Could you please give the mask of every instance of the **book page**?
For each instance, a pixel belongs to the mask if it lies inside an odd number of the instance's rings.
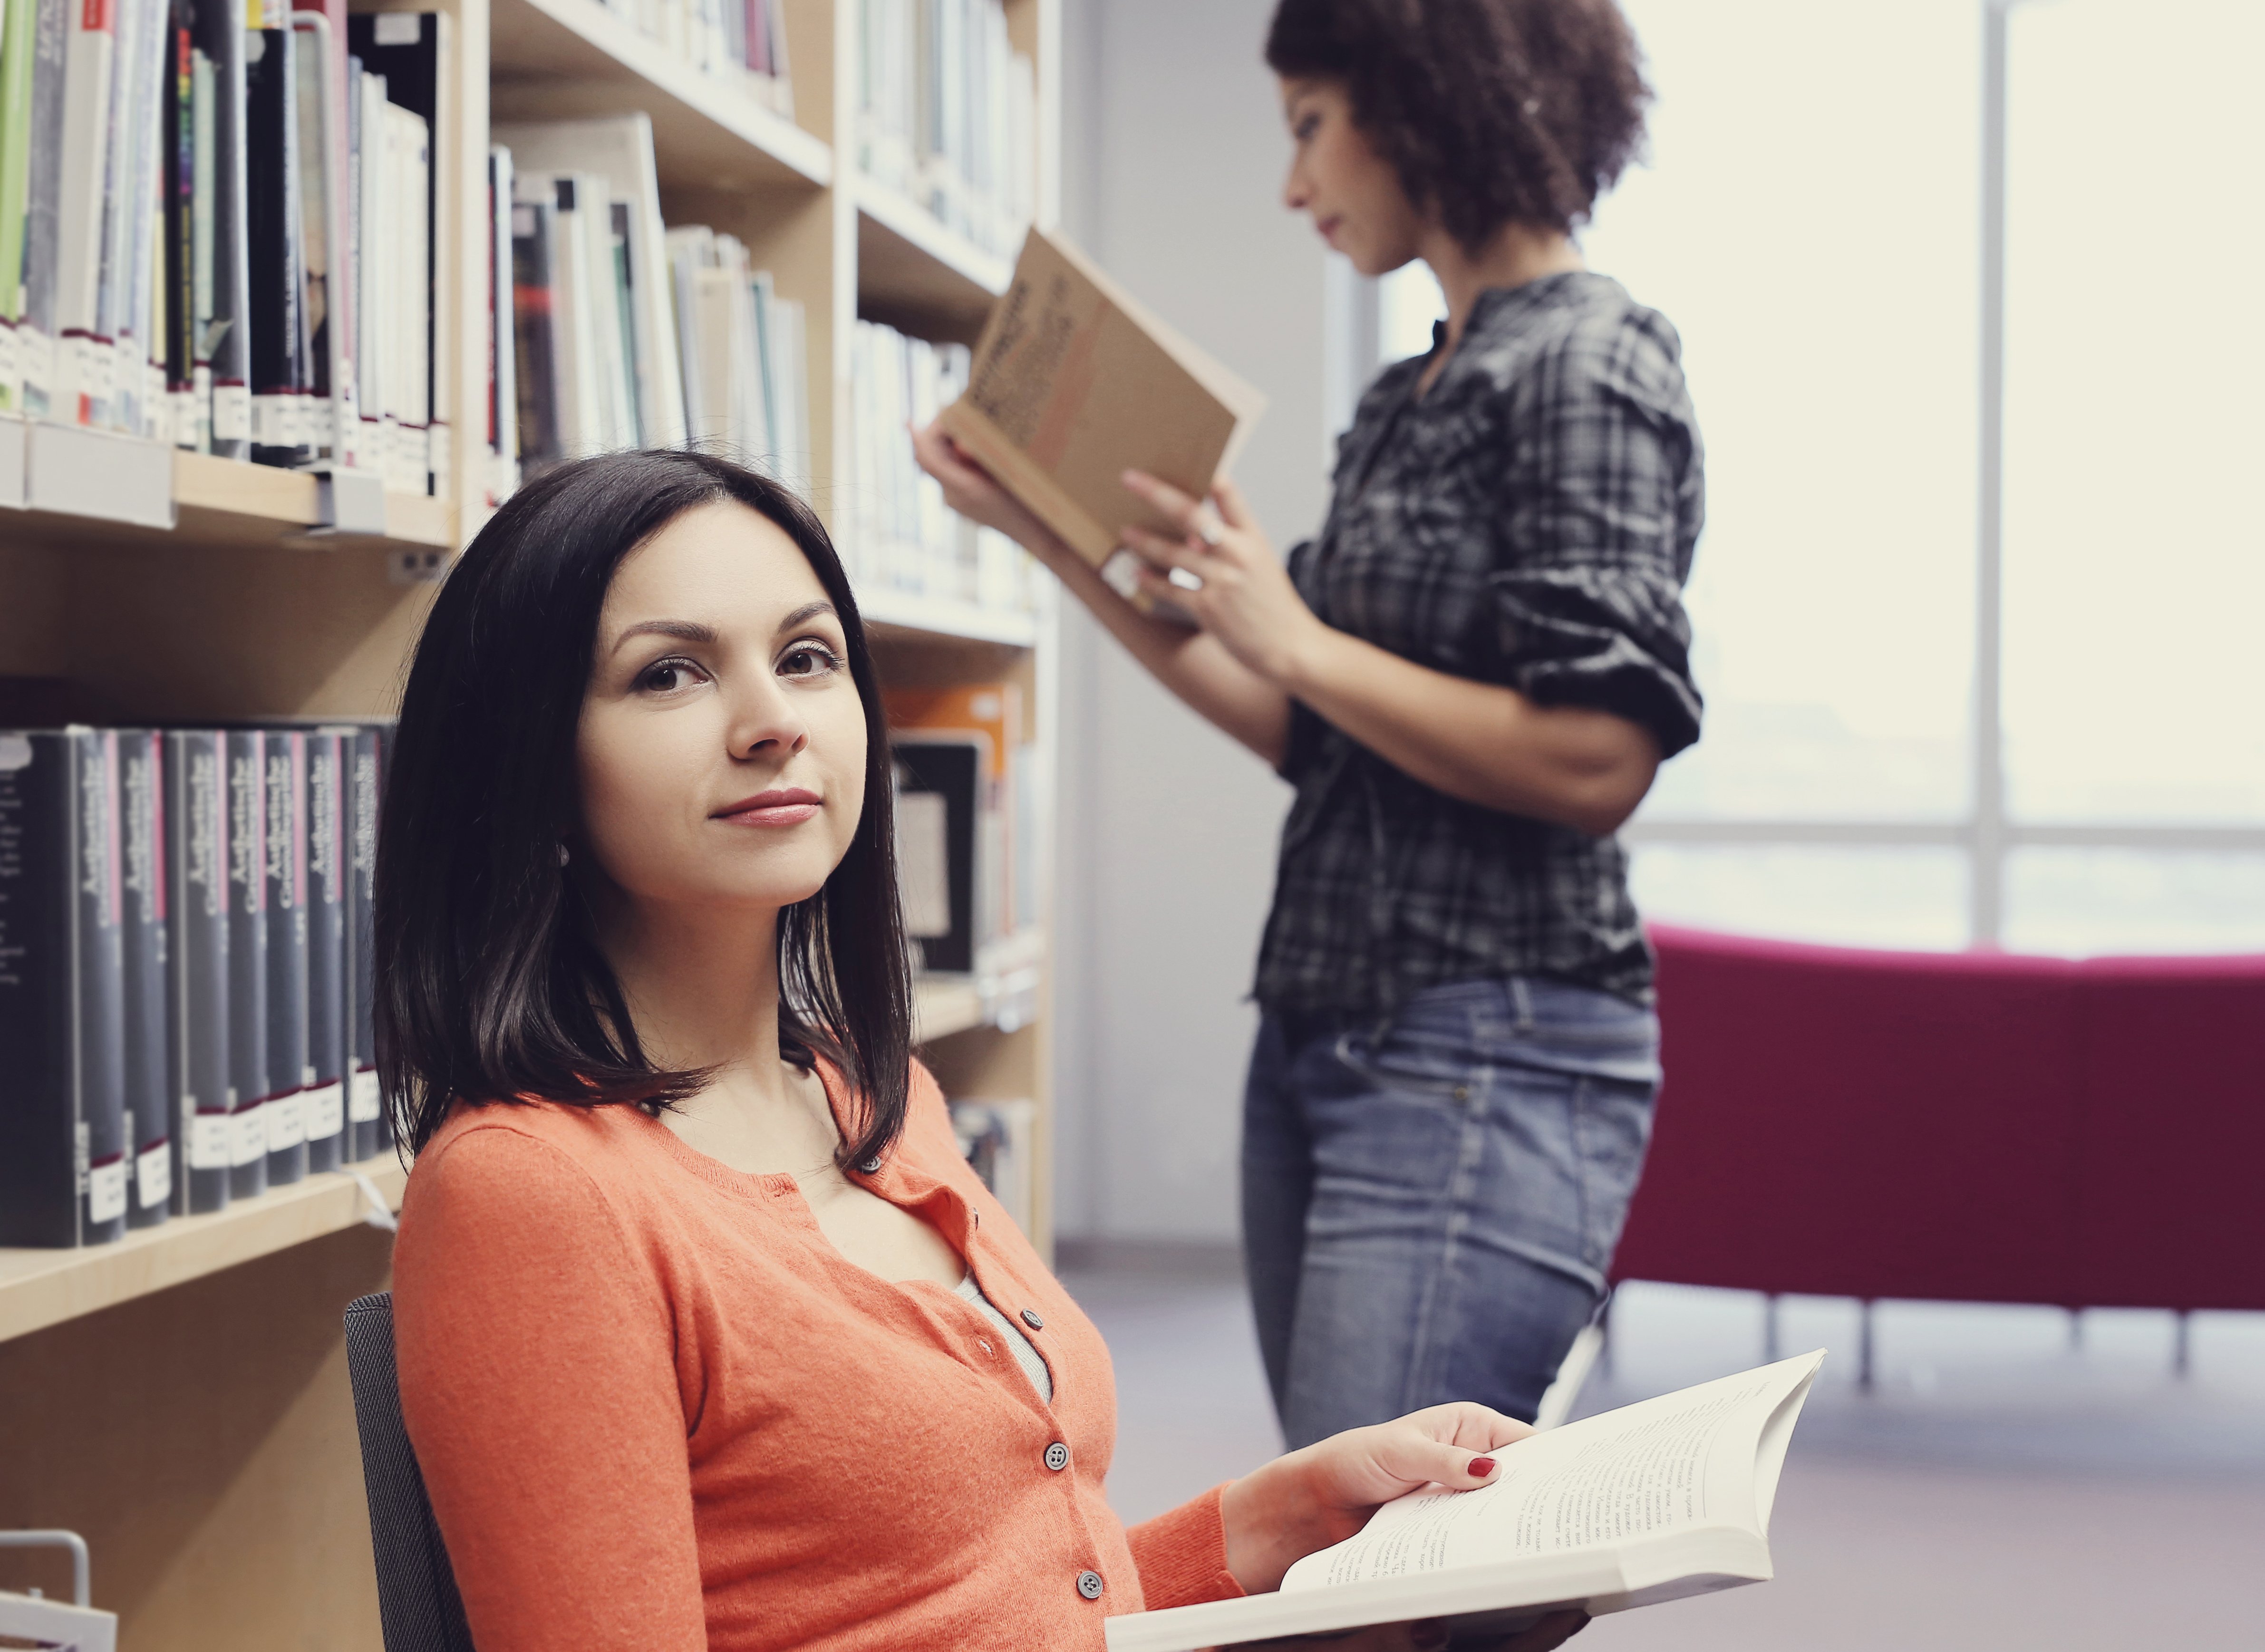
[[[1285,1592],[1614,1545],[1648,1535],[1708,1524],[1756,1525],[1757,1505],[1766,1508],[1783,1453],[1781,1439],[1769,1464],[1758,1463],[1765,1429],[1781,1415],[1789,1434],[1792,1396],[1805,1387],[1822,1356],[1811,1355],[1656,1399],[1530,1437],[1497,1453],[1498,1480],[1473,1492],[1417,1491],[1382,1507],[1359,1535],[1297,1562],[1280,1584]],[[1757,1470],[1765,1467],[1771,1485],[1757,1487]]]

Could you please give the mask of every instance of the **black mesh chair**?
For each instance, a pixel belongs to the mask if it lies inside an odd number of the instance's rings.
[[[360,1298],[348,1306],[345,1318],[348,1369],[359,1431],[375,1562],[382,1635],[386,1652],[475,1652],[461,1597],[402,1415],[397,1383],[392,1308],[390,1292]]]

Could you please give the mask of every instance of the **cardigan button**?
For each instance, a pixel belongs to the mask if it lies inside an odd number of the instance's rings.
[[[1086,1570],[1080,1574],[1077,1580],[1077,1587],[1081,1596],[1089,1600],[1097,1600],[1103,1592],[1104,1585],[1102,1576],[1096,1571]]]
[[[870,1175],[878,1174],[882,1167],[882,1161],[878,1155],[860,1163],[857,1167],[861,1173]]]
[[[1032,1330],[1042,1330],[1045,1323],[1043,1319],[1035,1310],[1025,1308],[1020,1312],[1019,1317]]]
[[[1048,1445],[1044,1454],[1044,1464],[1048,1470],[1059,1473],[1067,1467],[1070,1459],[1070,1454],[1066,1444],[1057,1441]]]

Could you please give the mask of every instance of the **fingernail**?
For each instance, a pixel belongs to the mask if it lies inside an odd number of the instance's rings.
[[[1479,1457],[1472,1459],[1467,1466],[1467,1473],[1473,1478],[1483,1478],[1491,1474],[1496,1466],[1495,1459],[1489,1457]]]

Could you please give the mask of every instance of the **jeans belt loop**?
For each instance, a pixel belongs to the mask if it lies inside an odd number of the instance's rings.
[[[1529,982],[1524,975],[1513,975],[1506,979],[1516,1021],[1514,1030],[1518,1035],[1530,1034],[1533,1026],[1533,1013]]]

